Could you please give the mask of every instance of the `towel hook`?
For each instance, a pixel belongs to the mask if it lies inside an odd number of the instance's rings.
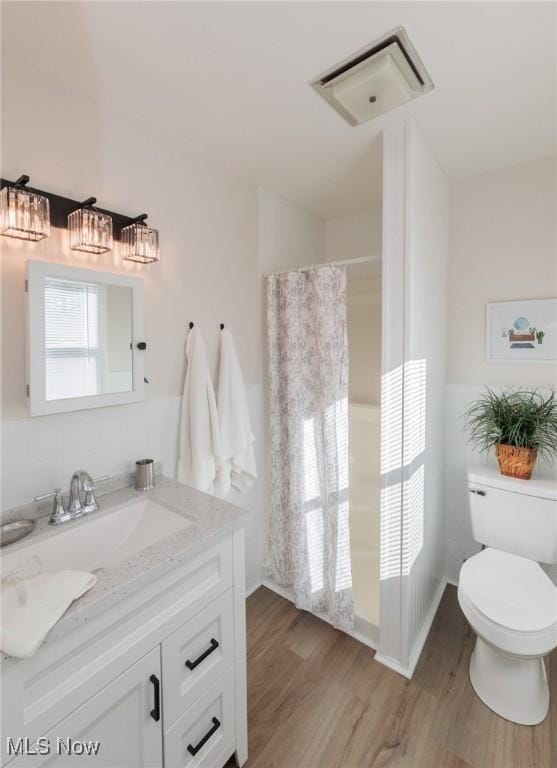
[[[221,323],[220,326],[220,330],[223,330],[225,326],[224,327],[224,323]]]
[[[194,322],[190,321],[189,326],[190,331],[194,326]]]

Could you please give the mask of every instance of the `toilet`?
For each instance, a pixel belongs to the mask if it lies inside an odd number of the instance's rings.
[[[465,562],[460,570],[458,598],[463,612],[477,636],[470,664],[470,681],[479,698],[498,715],[518,724],[533,725],[543,721],[549,709],[549,689],[543,657],[557,647],[557,587],[538,563],[557,564],[557,483],[548,479],[519,480],[501,475],[496,467],[472,467],[468,473],[469,502],[473,537],[485,547]]]

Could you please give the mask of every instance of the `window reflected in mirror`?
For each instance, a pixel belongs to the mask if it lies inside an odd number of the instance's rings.
[[[44,282],[46,401],[113,393],[130,392],[133,388],[132,348],[132,288],[109,284],[62,279],[46,276]]]

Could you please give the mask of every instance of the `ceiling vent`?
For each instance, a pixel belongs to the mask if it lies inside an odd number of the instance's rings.
[[[403,27],[399,27],[325,72],[311,82],[311,86],[352,126],[361,124],[432,90],[435,86]]]

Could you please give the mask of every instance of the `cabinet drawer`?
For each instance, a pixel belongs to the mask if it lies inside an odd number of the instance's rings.
[[[233,752],[235,747],[234,673],[233,665],[184,714],[164,735],[164,757],[165,768],[221,768]]]
[[[162,661],[164,684],[163,697],[165,730],[171,727],[176,720],[189,708],[202,693],[220,677],[233,661],[234,652],[233,613],[233,590],[229,589],[184,625],[162,642]]]

